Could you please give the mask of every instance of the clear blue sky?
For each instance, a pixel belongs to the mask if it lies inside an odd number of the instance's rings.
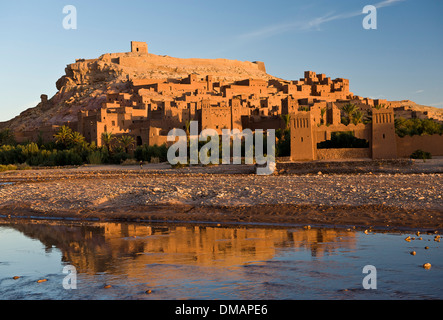
[[[353,0],[333,1],[263,0],[211,1],[196,0],[132,1],[65,1],[57,0],[24,1],[2,1],[0,5],[0,94],[0,121],[8,120],[29,107],[35,106],[43,93],[53,96],[56,92],[55,81],[64,74],[64,68],[78,58],[96,58],[104,53],[129,51],[131,40],[148,42],[150,52],[178,57],[219,58],[265,62],[269,74],[289,80],[300,79],[306,69],[334,77],[350,78],[351,91],[360,96],[392,100],[409,99],[421,104],[443,107],[443,0]],[[365,30],[362,26],[363,17],[362,10],[365,5],[377,5],[377,30]],[[62,25],[65,16],[62,11],[64,5],[73,5],[77,8],[78,30],[65,30]]]

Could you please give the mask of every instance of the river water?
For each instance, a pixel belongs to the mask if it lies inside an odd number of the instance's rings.
[[[84,300],[117,299],[121,300],[144,299],[165,300],[186,299],[209,300],[231,300],[404,299],[443,299],[443,249],[440,242],[434,241],[435,234],[421,234],[421,241],[412,233],[361,232],[352,229],[252,226],[222,226],[213,224],[117,223],[0,219],[0,299],[37,300],[41,299]],[[363,268],[369,265],[375,268],[363,274]],[[377,289],[365,289],[363,283],[368,283]],[[404,239],[409,235],[417,239],[408,242]],[[433,266],[428,270],[422,267],[425,262]],[[76,289],[65,289],[75,283]]]

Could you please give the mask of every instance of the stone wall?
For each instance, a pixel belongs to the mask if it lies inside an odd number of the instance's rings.
[[[344,148],[342,149],[317,149],[317,160],[325,160],[346,159],[356,159],[371,158],[371,152],[369,148]]]
[[[417,150],[422,150],[428,152],[430,152],[432,156],[443,156],[443,135],[437,135],[411,136],[406,136],[402,138],[397,135],[397,153],[398,157],[403,158],[409,158],[412,153]]]

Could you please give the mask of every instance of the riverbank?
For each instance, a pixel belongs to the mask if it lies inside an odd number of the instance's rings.
[[[220,223],[257,223],[369,227],[378,228],[401,228],[431,230],[443,230],[443,174],[434,171],[423,172],[423,166],[413,170],[409,167],[395,171],[380,172],[367,170],[363,173],[343,173],[325,174],[325,172],[260,176],[253,174],[255,168],[248,166],[222,166],[173,169],[166,165],[158,164],[141,167],[104,166],[4,172],[0,174],[0,215],[15,217],[63,218],[112,220],[193,221]],[[437,168],[441,164],[433,163]]]

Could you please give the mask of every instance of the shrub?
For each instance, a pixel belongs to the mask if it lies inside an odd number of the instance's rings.
[[[423,151],[424,150],[417,150],[411,154],[410,158],[415,159],[424,159],[422,160],[428,159],[432,159],[432,157],[431,153]]]
[[[137,160],[130,158],[132,159],[127,159],[120,164],[127,166],[134,165],[139,165],[139,162]]]
[[[395,119],[396,134],[401,137],[407,136],[407,135],[411,136],[418,135],[424,135],[443,134],[443,125],[430,119],[419,119],[415,118],[411,119],[406,119],[402,117]]]
[[[145,145],[137,147],[134,153],[135,158],[139,161],[142,161],[151,162],[151,158],[159,158],[160,162],[164,162],[167,161],[167,152],[168,148],[164,145],[160,146],[155,145],[153,146],[149,146],[145,144]]]
[[[353,132],[333,132],[331,136],[331,140],[324,141],[316,145],[318,149],[341,148],[369,148],[369,142],[363,139],[359,139],[354,136]]]
[[[7,128],[0,131],[0,145],[13,145],[17,142],[15,142],[14,133],[8,128]]]
[[[8,165],[0,165],[0,172],[13,170],[17,170],[17,166],[15,165],[11,165],[12,164]]]
[[[120,153],[115,153],[111,155],[109,159],[110,163],[115,164],[120,164],[122,163],[130,157],[127,153],[123,152],[118,152]]]
[[[285,130],[278,141],[276,145],[276,157],[285,157],[290,156],[291,152],[291,143],[290,130]]]
[[[103,155],[102,154],[100,151],[94,151],[90,153],[89,154],[87,157],[87,163],[95,165],[102,164]]]

